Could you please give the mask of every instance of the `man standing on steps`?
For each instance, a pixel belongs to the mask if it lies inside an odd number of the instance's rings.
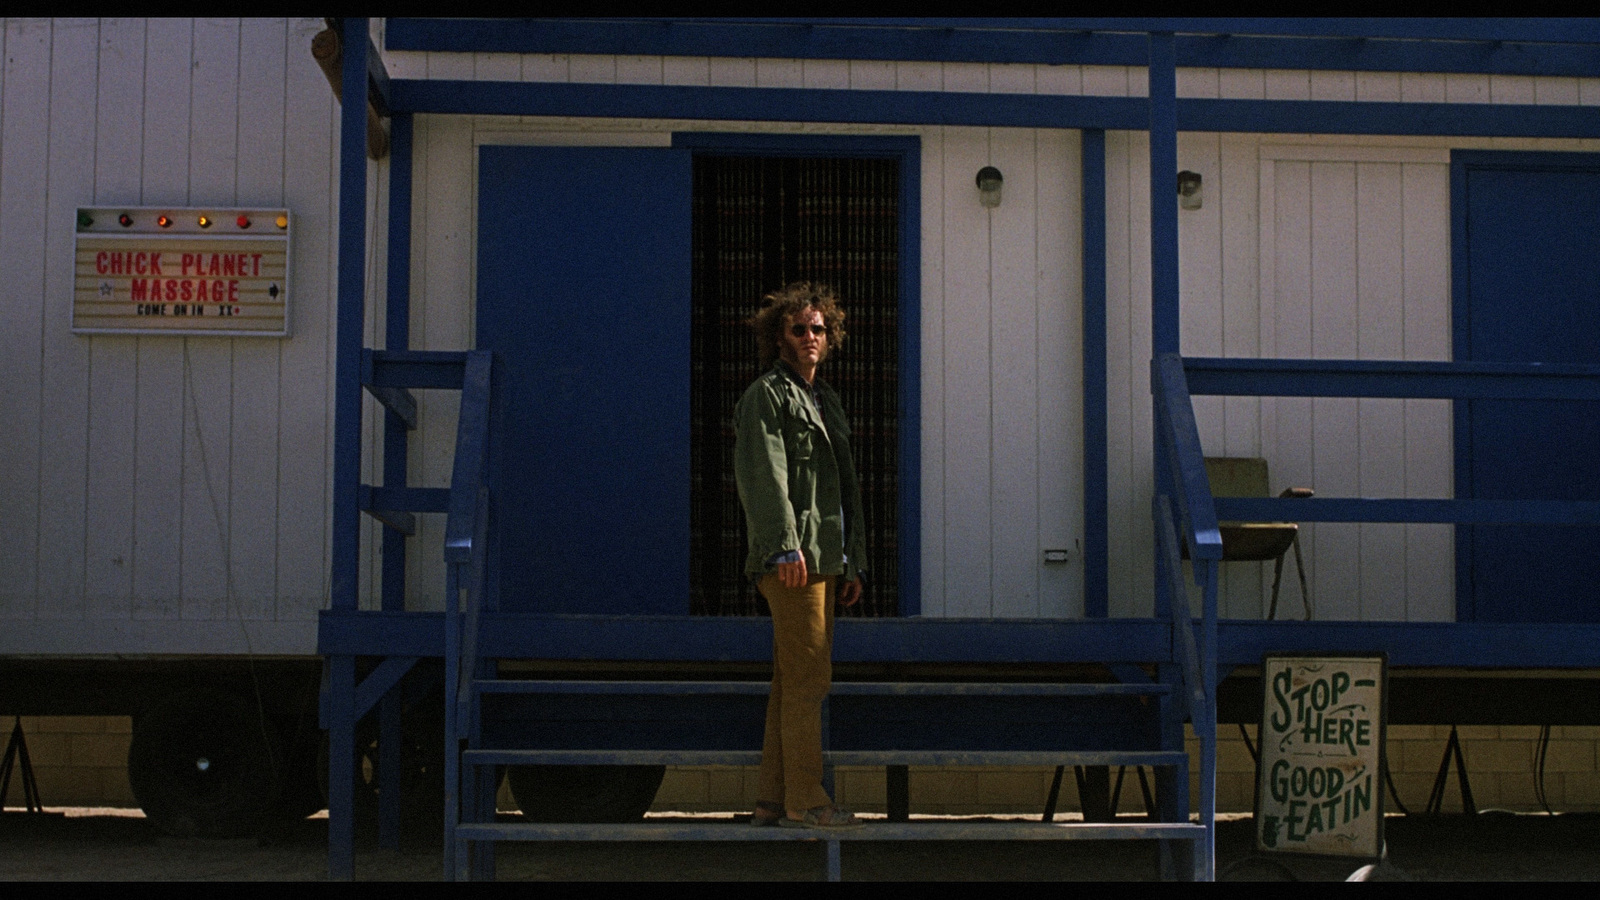
[[[849,429],[838,395],[816,376],[829,351],[843,344],[845,314],[831,288],[798,281],[766,297],[766,305],[748,322],[755,331],[763,367],[771,367],[745,392],[736,409],[735,475],[748,526],[749,551],[745,567],[771,608],[774,632],[774,670],[766,720],[758,800],[751,824],[824,829],[854,828],[862,824],[853,814],[835,805],[822,786],[821,707],[831,685],[831,657],[835,601],[848,606],[859,601],[866,558],[861,496],[849,444]]]

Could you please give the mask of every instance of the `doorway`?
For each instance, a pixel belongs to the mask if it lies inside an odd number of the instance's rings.
[[[483,146],[479,154],[476,347],[496,352],[495,436],[491,448],[490,600],[508,611],[624,615],[759,615],[763,608],[743,570],[745,532],[731,469],[732,406],[758,373],[753,339],[744,325],[764,294],[796,279],[834,284],[846,304],[849,340],[823,370],[848,410],[867,495],[869,588],[852,615],[907,615],[905,584],[915,582],[916,541],[915,245],[905,200],[916,184],[916,139],[808,139],[721,135],[707,146],[637,147]]]
[[[745,321],[757,311],[764,295],[790,282],[805,280],[833,285],[846,307],[847,343],[825,363],[821,376],[838,391],[849,416],[872,556],[864,600],[844,614],[876,618],[899,614],[900,401],[900,164],[898,159],[705,154],[694,156],[692,284],[693,342],[691,357],[691,613],[699,615],[760,615],[765,606],[744,570],[747,531],[732,476],[733,408],[744,391],[758,375],[756,345]]]

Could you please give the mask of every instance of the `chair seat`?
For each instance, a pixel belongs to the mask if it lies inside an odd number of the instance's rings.
[[[1286,552],[1294,540],[1299,527],[1294,523],[1232,523],[1219,523],[1219,531],[1223,542],[1223,561],[1258,561],[1275,560]],[[1186,561],[1189,557],[1187,543],[1180,543],[1180,556]]]
[[[1223,523],[1219,525],[1223,547],[1223,559],[1229,561],[1261,561],[1277,559],[1288,550],[1297,533],[1298,527],[1295,523]]]

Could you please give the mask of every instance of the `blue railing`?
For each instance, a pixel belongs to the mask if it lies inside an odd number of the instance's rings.
[[[1175,355],[1165,358],[1185,379],[1192,395],[1237,396],[1395,398],[1416,399],[1600,400],[1600,366],[1527,363],[1439,362],[1193,358],[1181,359]],[[1216,514],[1229,520],[1270,521],[1589,525],[1600,524],[1600,502],[1577,500],[1350,498],[1218,498],[1214,503]]]
[[[478,653],[479,617],[486,600],[488,527],[490,496],[487,480],[490,433],[490,405],[492,386],[492,355],[487,351],[470,351],[466,356],[445,536],[446,584],[444,665],[446,693],[445,762],[445,878],[454,880],[456,868],[469,866],[468,850],[454,839],[463,813],[473,821],[484,793],[477,785],[462,786],[460,756],[464,740],[469,743],[476,738],[477,718],[473,713],[472,681],[483,674],[478,670],[485,665]]]
[[[1460,498],[1212,498],[1190,397],[1197,395],[1232,396],[1399,398],[1409,399],[1600,400],[1600,366],[1504,363],[1188,358],[1166,353],[1152,361],[1156,440],[1157,615],[1169,614],[1174,624],[1175,654],[1186,674],[1183,695],[1202,750],[1200,796],[1202,821],[1210,821],[1214,811],[1215,731],[1215,688],[1218,656],[1229,649],[1217,645],[1217,567],[1222,551],[1217,520],[1432,523],[1473,524],[1600,525],[1600,502],[1581,500],[1528,500]],[[1180,545],[1185,545],[1203,598],[1203,618],[1197,630],[1189,622],[1189,601],[1183,581]],[[1390,633],[1374,627],[1361,633],[1370,637]]]
[[[1200,746],[1199,820],[1208,828],[1206,846],[1199,848],[1209,879],[1214,877],[1215,772],[1216,768],[1217,566],[1222,556],[1222,545],[1182,359],[1175,354],[1160,356],[1152,362],[1156,441],[1156,489],[1153,503],[1156,537],[1156,616],[1172,621],[1174,668],[1181,682],[1184,710]],[[1185,545],[1195,581],[1202,594],[1202,616],[1199,629],[1194,628],[1181,560],[1180,543]]]

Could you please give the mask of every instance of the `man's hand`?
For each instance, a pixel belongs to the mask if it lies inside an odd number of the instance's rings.
[[[808,580],[808,573],[803,553],[797,562],[789,563],[778,563],[776,567],[776,573],[782,585],[789,588],[795,588],[804,587]]]
[[[862,590],[862,583],[859,577],[843,583],[839,591],[839,600],[845,607],[852,606],[859,601]]]

